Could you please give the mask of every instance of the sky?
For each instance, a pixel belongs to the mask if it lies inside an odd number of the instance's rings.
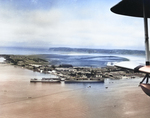
[[[6,46],[7,47],[42,47],[46,48],[55,47],[64,47],[85,48],[122,49],[129,49],[144,50],[144,32],[143,19],[141,18],[130,17],[114,14],[109,9],[122,0],[0,0],[0,42],[0,47]]]

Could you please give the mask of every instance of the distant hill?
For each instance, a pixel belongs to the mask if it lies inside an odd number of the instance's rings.
[[[61,47],[56,47],[52,48],[49,48],[49,51],[56,52],[66,52],[70,53],[68,52],[72,53],[70,52],[86,53],[94,53],[109,54],[119,54],[134,55],[141,55],[145,56],[145,51],[141,50],[133,50],[119,49],[97,49],[83,48],[75,48]]]

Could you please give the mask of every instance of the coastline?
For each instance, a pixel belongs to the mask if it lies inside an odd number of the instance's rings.
[[[114,80],[106,79],[104,84],[100,84],[98,83],[94,84],[90,83],[86,84],[62,84],[64,83],[58,84],[36,83],[30,83],[29,80],[31,76],[35,76],[35,72],[30,71],[21,67],[17,68],[8,64],[0,64],[1,74],[1,82],[0,86],[1,88],[0,95],[1,99],[0,104],[2,107],[0,110],[0,114],[2,118],[10,117],[13,118],[19,117],[20,118],[39,118],[43,117],[47,118],[51,117],[64,118],[71,118],[73,113],[73,117],[88,118],[95,118],[99,117],[114,118],[125,118],[129,117],[136,118],[146,118],[150,115],[149,110],[150,104],[149,97],[144,94],[138,85],[140,79],[128,79]]]
[[[47,74],[51,74],[64,79],[69,80],[88,80],[86,79],[93,80],[99,80],[104,81],[105,78],[116,79],[132,79],[142,77],[145,75],[142,73],[135,73],[131,70],[120,68],[113,66],[108,66],[99,68],[85,67],[74,67],[71,65],[66,64],[58,65],[52,65],[45,59],[38,55],[0,55],[1,57],[5,58],[5,62],[9,64],[17,66],[31,70],[35,72],[38,72]]]

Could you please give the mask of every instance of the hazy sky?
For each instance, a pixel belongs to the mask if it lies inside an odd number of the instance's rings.
[[[118,15],[115,14],[110,11],[110,8],[122,0],[0,0],[0,28],[1,29],[0,36],[0,42],[1,40],[0,46],[20,46],[27,47],[25,46],[34,47],[47,47],[45,48],[54,47],[59,47],[57,46],[65,47],[98,48],[112,48],[135,49],[144,49],[144,33],[143,18],[137,18]]]

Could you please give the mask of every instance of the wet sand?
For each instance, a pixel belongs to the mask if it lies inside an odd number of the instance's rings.
[[[58,84],[42,83],[30,83],[30,79],[34,77],[42,77],[43,75],[22,68],[16,67],[11,66],[6,64],[0,64],[0,106],[0,117],[3,118],[145,118],[149,117],[150,113],[149,108],[150,110],[150,97],[146,96],[138,85],[141,79],[137,78],[138,79],[134,79],[112,80],[106,79],[104,84],[100,83],[76,84],[68,84],[62,83]]]

